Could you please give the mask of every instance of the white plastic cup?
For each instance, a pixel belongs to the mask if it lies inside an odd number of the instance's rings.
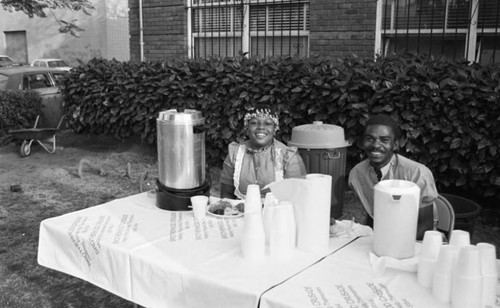
[[[274,208],[273,217],[273,224],[270,229],[269,252],[271,257],[284,258],[291,256],[291,252],[294,246],[292,235],[292,227],[290,219],[289,207],[280,204]]]
[[[270,233],[271,227],[273,224],[272,220],[273,218],[273,214],[275,206],[279,204],[276,198],[272,192],[268,192],[265,197],[264,203],[264,207],[262,213],[263,219],[264,229],[266,236],[266,245],[269,245]]]
[[[244,221],[244,225],[243,232],[241,236],[241,250],[243,258],[249,261],[257,261],[263,259],[265,256],[265,235],[261,213],[255,211],[249,213],[245,212]]]
[[[440,250],[440,252],[436,264],[433,278],[432,289],[433,296],[440,301],[445,303],[450,302],[451,296],[451,290],[453,278],[453,274],[455,270],[457,260],[460,247],[449,245],[443,245]]]
[[[420,256],[424,256],[424,257],[432,259],[437,260],[442,244],[442,236],[440,232],[439,231],[435,231],[429,230],[424,233],[424,237],[422,243],[422,247],[420,252]]]
[[[475,246],[477,246],[479,250],[481,266],[482,278],[482,303],[483,307],[486,306],[495,306],[496,298],[496,286],[498,275],[496,265],[496,249],[494,245],[487,243],[479,243]]]
[[[462,230],[460,230],[456,229],[458,230],[453,230],[451,235],[449,244],[455,246],[461,247],[470,245],[470,236],[469,232]]]
[[[420,252],[418,266],[417,277],[419,284],[423,286],[428,288],[432,287],[434,272],[435,263],[437,262],[438,257],[442,244],[442,236],[440,232],[436,231],[425,231],[423,240],[422,244],[422,248]]]
[[[464,246],[460,248],[458,260],[452,284],[451,303],[453,308],[472,308],[481,307],[482,295],[482,283],[481,266],[479,250],[476,246],[469,245],[471,246]]]
[[[209,198],[207,196],[201,195],[196,195],[198,196],[193,196],[189,199],[191,199],[192,208],[194,216],[197,219],[201,219],[205,218],[207,209],[208,202]]]
[[[245,198],[245,213],[257,212],[262,213],[262,204],[259,185],[255,184],[251,184],[247,186],[247,192]]]
[[[278,203],[280,205],[288,208],[288,212],[290,225],[290,230],[292,242],[292,248],[295,248],[297,244],[297,226],[295,214],[295,211],[293,203],[289,201],[282,201]]]

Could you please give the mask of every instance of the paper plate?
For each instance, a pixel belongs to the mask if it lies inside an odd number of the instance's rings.
[[[244,200],[224,199],[210,197],[210,203],[207,208],[207,214],[215,217],[222,218],[236,218],[244,216],[244,212],[239,211],[235,209],[236,205],[243,203],[244,205]],[[213,211],[218,209],[222,209],[225,207],[230,207],[236,210],[235,214],[227,215],[214,213]]]

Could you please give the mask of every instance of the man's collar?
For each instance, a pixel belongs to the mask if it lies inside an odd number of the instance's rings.
[[[389,170],[390,169],[394,168],[397,162],[397,154],[395,153],[394,152],[389,162],[381,168],[379,169],[382,173],[382,177],[385,177]],[[375,167],[370,164],[370,165],[374,170],[376,173],[375,168]]]

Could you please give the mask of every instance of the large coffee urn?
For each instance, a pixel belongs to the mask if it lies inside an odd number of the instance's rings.
[[[158,159],[159,177],[157,183],[158,188],[156,204],[160,208],[168,210],[189,210],[188,206],[191,204],[190,197],[197,195],[209,195],[209,185],[206,179],[205,136],[204,119],[200,111],[189,109],[183,111],[179,111],[175,109],[170,109],[159,113],[157,120],[157,139]]]

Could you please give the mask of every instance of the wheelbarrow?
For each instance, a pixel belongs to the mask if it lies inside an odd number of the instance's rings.
[[[33,128],[26,129],[12,130],[8,130],[14,139],[19,140],[23,140],[20,149],[20,154],[22,157],[26,157],[30,155],[31,151],[31,144],[35,141],[43,147],[46,151],[50,153],[54,153],[56,149],[56,134],[59,130],[65,116],[62,116],[56,128],[37,128],[39,117],[38,115]]]

